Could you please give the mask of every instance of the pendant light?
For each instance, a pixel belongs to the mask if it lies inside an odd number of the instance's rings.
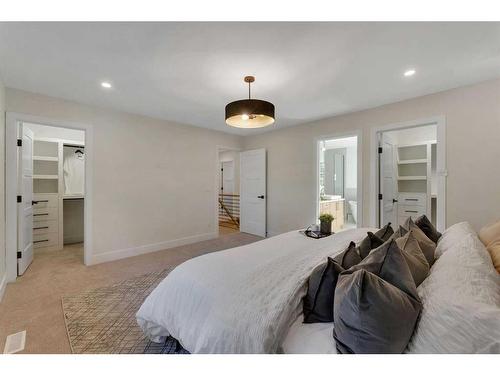
[[[255,99],[251,99],[251,85],[255,80],[255,76],[245,76],[244,82],[248,83],[248,99],[240,100],[232,102],[226,105],[225,110],[225,120],[227,125],[239,128],[247,128],[249,129],[265,127],[271,125],[275,122],[275,108],[273,104],[266,101]]]

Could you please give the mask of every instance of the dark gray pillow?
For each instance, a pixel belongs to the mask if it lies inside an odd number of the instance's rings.
[[[336,256],[335,255],[334,261],[336,261],[339,265],[345,269],[348,269],[353,266],[361,262],[361,258],[356,249],[356,247],[355,243],[351,241],[348,247],[342,252]]]
[[[333,322],[333,305],[336,285],[339,274],[345,269],[329,257],[327,263],[316,268],[313,272],[309,279],[308,286],[308,290],[306,295],[303,299],[303,307],[304,323]]]
[[[441,235],[427,217],[426,215],[421,216],[415,220],[415,224],[425,233],[427,237],[433,241],[436,244],[441,236]]]
[[[407,234],[402,237],[396,239],[395,241],[398,246],[402,251],[402,253],[408,265],[413,278],[417,287],[422,283],[424,279],[428,276],[430,267],[419,245],[412,232],[408,232]]]
[[[342,353],[402,353],[406,347],[412,335],[422,306],[418,296],[415,283],[407,263],[401,250],[393,240],[389,240],[369,254],[363,261],[342,273],[338,280],[335,293],[334,308],[334,337],[337,343],[337,349]]]
[[[337,350],[341,353],[358,353],[362,354],[375,353],[402,353],[405,349],[412,336],[421,308],[420,302],[378,276],[363,269],[359,269],[353,273],[343,274],[339,278],[336,291],[336,297],[334,303],[334,334]]]
[[[367,236],[359,243],[358,250],[361,259],[364,259],[371,251],[372,250],[380,246],[384,243],[385,240],[384,240],[378,236],[371,232],[367,232]]]
[[[384,241],[386,241],[391,237],[394,232],[393,227],[392,229],[391,224],[389,221],[389,223],[385,225],[385,226],[374,233],[377,237],[381,238]]]
[[[413,221],[410,216],[404,223],[403,227],[409,231],[412,231],[419,244],[419,245],[427,260],[430,266],[432,266],[434,262],[435,252],[436,248],[436,244],[430,239],[427,236]]]

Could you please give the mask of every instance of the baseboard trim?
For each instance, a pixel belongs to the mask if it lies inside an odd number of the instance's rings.
[[[92,256],[91,265],[112,261],[159,251],[202,241],[217,238],[218,235],[215,231],[211,233],[206,233],[163,242],[145,245],[132,248],[123,249],[97,254]]]
[[[267,238],[276,236],[282,233],[272,231],[268,231],[267,234]]]
[[[6,271],[0,281],[0,303],[2,300],[6,289],[7,283],[7,276]]]

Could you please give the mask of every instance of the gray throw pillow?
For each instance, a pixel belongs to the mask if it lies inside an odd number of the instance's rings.
[[[308,286],[308,290],[306,295],[303,299],[303,307],[304,323],[333,322],[333,305],[337,280],[339,275],[344,269],[332,259],[329,257],[327,263],[320,266],[315,269],[309,279]]]
[[[430,239],[427,236],[413,221],[410,216],[405,222],[403,226],[407,231],[413,231],[413,234],[418,242],[420,247],[426,258],[430,266],[434,264],[435,256],[436,244]]]
[[[391,224],[390,222],[376,232],[374,234],[378,237],[382,239],[383,241],[387,241],[392,235],[394,232],[393,227],[392,229]]]
[[[402,253],[408,265],[413,278],[417,287],[423,282],[428,275],[430,267],[419,245],[412,232],[412,230],[402,237],[396,239],[395,241],[398,246],[402,251]]]
[[[337,282],[334,304],[334,337],[336,341],[338,350],[342,353],[402,353],[406,347],[413,333],[422,306],[417,293],[416,286],[409,268],[404,256],[394,240],[389,240],[369,254],[362,262],[341,274]]]
[[[402,353],[408,345],[414,330],[421,308],[420,302],[378,276],[363,269],[359,269],[353,273],[341,275],[337,283],[336,296],[334,303],[334,334],[337,350],[341,353],[377,354],[394,353]]]
[[[345,269],[348,269],[353,266],[357,264],[361,261],[361,258],[356,249],[356,247],[355,243],[351,241],[347,249],[346,249],[335,257],[334,260],[341,266]]]
[[[360,242],[357,249],[361,259],[364,259],[371,251],[372,250],[378,247],[383,244],[385,240],[384,240],[375,234],[371,232],[367,232],[367,236]]]
[[[441,233],[437,231],[437,230],[427,217],[426,215],[421,216],[415,220],[415,224],[425,233],[427,237],[437,244],[438,241],[441,236]]]
[[[400,225],[399,224],[399,228],[392,234],[391,239],[396,239],[402,237],[407,233],[408,233],[408,230],[407,230]]]

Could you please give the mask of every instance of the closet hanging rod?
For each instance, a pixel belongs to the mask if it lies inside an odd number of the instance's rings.
[[[79,148],[85,148],[85,146],[71,145],[67,145],[65,144],[62,146],[66,147]]]

